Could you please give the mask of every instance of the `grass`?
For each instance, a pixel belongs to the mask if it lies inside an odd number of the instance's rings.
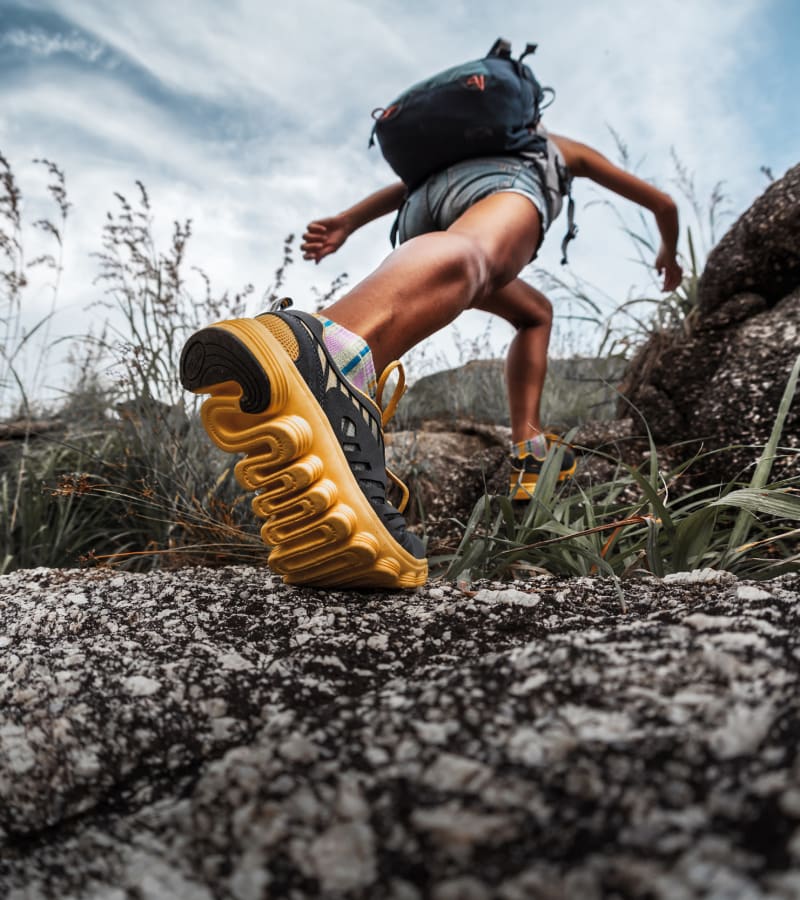
[[[147,193],[140,183],[134,203],[118,193],[116,211],[109,213],[103,230],[98,282],[105,289],[100,304],[115,313],[99,332],[77,338],[72,357],[80,362],[73,385],[59,405],[43,413],[32,402],[37,382],[28,385],[18,361],[34,350],[45,357],[47,331],[40,325],[25,331],[21,313],[31,265],[23,257],[22,195],[4,159],[0,209],[5,225],[0,245],[5,261],[0,299],[5,337],[0,405],[26,423],[41,414],[64,423],[58,431],[39,436],[30,430],[0,449],[0,572],[36,565],[60,566],[92,561],[137,568],[178,565],[187,562],[219,563],[245,559],[264,561],[267,553],[256,532],[246,497],[235,482],[229,459],[210,446],[197,418],[197,400],[184,394],[177,378],[179,352],[189,334],[209,321],[242,313],[251,289],[215,296],[204,273],[197,273],[205,290],[199,298],[187,291],[185,252],[191,233],[191,222],[176,223],[168,247],[158,249],[152,235],[152,213]],[[68,208],[64,177],[53,167],[60,218],[58,226],[32,223],[61,246]]]
[[[183,392],[177,377],[179,352],[189,334],[211,321],[243,314],[255,291],[248,285],[236,294],[215,294],[205,273],[187,268],[186,256],[192,223],[176,222],[166,248],[155,244],[150,197],[140,183],[133,201],[119,193],[105,224],[97,260],[105,325],[74,340],[72,383],[57,405],[39,409],[35,400],[41,381],[41,364],[52,347],[48,330],[57,298],[69,209],[64,174],[51,162],[43,161],[54,217],[25,224],[23,197],[7,161],[0,155],[0,402],[1,409],[24,423],[20,439],[0,443],[0,574],[20,567],[73,565],[81,562],[137,569],[266,560],[267,551],[259,539],[249,500],[233,479],[231,458],[212,447],[198,421],[198,399]],[[556,447],[544,466],[534,499],[520,512],[505,497],[483,496],[466,523],[460,545],[448,556],[432,560],[432,570],[452,579],[503,578],[544,571],[558,575],[604,575],[617,579],[643,571],[657,575],[708,565],[763,578],[797,565],[800,478],[770,483],[771,462],[780,452],[780,432],[799,379],[795,365],[772,433],[749,483],[717,485],[679,494],[671,489],[700,457],[692,458],[673,471],[661,475],[658,450],[651,437],[649,459],[638,467],[608,456],[616,471],[607,482],[585,485],[557,482],[560,450]],[[671,327],[690,316],[700,264],[689,234],[691,266],[683,286],[666,304],[666,318],[639,322],[646,329]],[[22,312],[33,269],[48,273],[52,310],[31,328],[24,328]],[[279,297],[287,267],[293,262],[293,238],[287,237],[274,279],[260,298],[262,305]],[[29,262],[22,251],[29,228],[50,246]],[[462,341],[459,351],[468,358],[484,355],[491,342],[488,332],[471,344]],[[343,274],[325,291],[314,292],[320,304],[330,301],[347,283]],[[574,298],[590,317],[599,315],[599,305],[588,295]],[[31,424],[40,415],[58,426],[39,435]],[[38,362],[29,373],[21,363],[32,357]]]
[[[800,570],[797,540],[800,535],[800,475],[774,484],[768,481],[773,462],[782,451],[798,456],[797,450],[781,450],[779,443],[784,423],[797,391],[800,356],[793,367],[767,444],[763,447],[750,482],[709,485],[671,497],[668,485],[681,479],[700,458],[698,454],[665,475],[660,472],[658,449],[650,436],[647,463],[637,467],[615,460],[616,474],[607,481],[587,487],[572,481],[558,482],[562,448],[554,446],[546,461],[533,496],[520,514],[506,496],[482,496],[464,527],[464,537],[455,552],[433,561],[448,579],[509,578],[528,571],[566,576],[604,574],[617,579],[641,573],[659,576],[699,568],[722,569],[757,579]]]

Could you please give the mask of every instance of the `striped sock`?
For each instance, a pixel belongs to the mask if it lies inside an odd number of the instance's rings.
[[[526,456],[532,456],[539,460],[543,460],[547,455],[549,447],[547,439],[545,434],[541,433],[529,439],[512,444],[512,455],[518,458],[522,458]]]
[[[367,343],[361,337],[320,314],[314,314],[323,324],[323,340],[326,347],[343,374],[355,388],[375,399],[377,387],[376,373],[371,351]]]

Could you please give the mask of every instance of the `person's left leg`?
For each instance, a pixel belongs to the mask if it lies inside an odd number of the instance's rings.
[[[325,320],[299,312],[277,310],[250,320],[228,320],[201,330],[186,343],[181,359],[181,379],[186,389],[211,395],[202,408],[204,427],[219,447],[246,455],[235,467],[240,484],[257,492],[253,509],[263,520],[262,537],[272,548],[269,564],[289,581],[329,586],[414,587],[424,582],[427,572],[423,543],[406,529],[402,515],[387,500],[381,412],[366,395],[353,386],[325,342]],[[482,199],[456,220],[447,232],[422,235],[398,248],[377,271],[323,313],[327,319],[369,342],[378,373],[417,343],[514,278],[538,247],[539,215],[530,200],[507,192]]]
[[[553,315],[552,305],[545,295],[522,280],[517,278],[476,304],[475,308],[492,313],[504,319],[516,328],[516,333],[509,346],[506,358],[505,372],[512,440],[515,444],[542,434],[541,401],[547,369],[547,358]]]
[[[353,387],[326,345],[323,321],[307,314],[288,311],[267,313],[254,320],[229,320],[202,330],[188,341],[181,358],[181,380],[188,390],[213,395],[203,405],[203,422],[211,438],[224,450],[247,454],[235,467],[241,484],[258,492],[253,508],[265,521],[261,534],[272,549],[269,564],[289,581],[327,586],[416,587],[425,580],[427,569],[422,542],[407,531],[402,515],[387,500],[381,413],[369,398]],[[327,319],[368,341],[379,373],[411,347],[514,279],[539,246],[540,220],[538,210],[525,196],[500,192],[475,203],[444,232],[423,235],[401,246],[368,278],[323,312]]]
[[[545,295],[518,277],[476,306],[481,309],[504,318],[518,330],[507,351],[505,374],[512,434],[510,491],[514,500],[529,500],[533,493],[552,438],[544,434],[541,419],[541,403],[547,368],[547,356],[552,323],[552,305]],[[564,448],[562,457],[560,479],[567,478],[576,470],[575,453],[569,448]]]

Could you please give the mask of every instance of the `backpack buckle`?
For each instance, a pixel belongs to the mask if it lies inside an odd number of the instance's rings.
[[[499,38],[494,42],[487,56],[495,56],[507,59],[511,59],[511,43],[507,40]]]

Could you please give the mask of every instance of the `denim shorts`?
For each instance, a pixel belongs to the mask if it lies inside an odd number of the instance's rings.
[[[538,167],[514,156],[473,158],[457,163],[431,176],[409,196],[400,210],[398,218],[398,238],[400,243],[425,233],[445,230],[467,210],[485,197],[501,192],[518,193],[529,198],[539,212],[541,219],[541,236],[549,225],[546,194]]]

